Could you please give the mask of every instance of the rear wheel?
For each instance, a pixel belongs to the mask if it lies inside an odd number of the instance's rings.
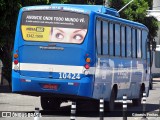
[[[61,101],[56,98],[45,97],[41,97],[41,106],[43,110],[58,110],[60,108],[61,102]]]
[[[151,91],[153,88],[153,86],[152,81],[149,86],[150,88]]]
[[[112,111],[114,111],[115,105],[116,94],[116,90],[114,89],[112,89],[109,103],[108,102],[109,106],[108,104],[109,108],[109,110]]]
[[[99,101],[92,101],[84,100],[80,100],[76,102],[78,112],[79,111],[97,111],[99,106]]]
[[[151,91],[153,88],[153,78],[151,78],[150,80],[149,87]]]
[[[133,106],[137,106],[141,105],[141,103],[143,91],[141,86],[139,94],[139,98],[135,99],[132,100],[132,102]]]

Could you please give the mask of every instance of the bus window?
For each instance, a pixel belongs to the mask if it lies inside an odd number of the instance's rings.
[[[136,58],[136,34],[135,29],[132,29],[132,57],[135,58]]]
[[[97,20],[96,25],[96,36],[97,46],[97,50],[98,54],[102,55],[100,54],[102,54],[101,51],[101,21]]]
[[[106,55],[108,54],[108,22],[105,22],[104,20],[103,25],[103,54]]]
[[[127,47],[127,57],[131,57],[131,28],[130,27],[126,27],[127,30],[126,31],[127,34],[125,35],[127,36],[126,39],[127,45],[126,43]]]
[[[120,25],[119,24],[115,24],[115,54],[116,56],[120,56]]]
[[[108,36],[110,37],[109,40],[109,53],[112,57],[114,54],[114,49],[113,36],[113,23],[110,23],[109,28],[110,33],[109,31],[110,35]]]
[[[121,52],[122,57],[125,57],[126,53],[125,44],[126,43],[125,40],[125,27],[123,26],[121,26],[121,50],[122,54]]]
[[[147,39],[147,35],[148,35],[147,31],[144,31],[143,29],[142,34],[142,54],[143,52],[142,56],[143,54],[143,59],[146,59],[147,55],[146,57],[146,50],[147,42],[146,44]]]
[[[137,57],[140,58],[141,58],[141,30],[137,30]]]

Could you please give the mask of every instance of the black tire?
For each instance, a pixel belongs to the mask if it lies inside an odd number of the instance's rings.
[[[99,101],[92,101],[84,100],[80,100],[76,102],[77,107],[76,107],[78,111],[98,111],[99,109],[98,110],[99,106]]]
[[[110,111],[114,111],[115,107],[115,103],[116,95],[116,90],[114,89],[112,89],[109,103],[108,102],[109,106],[108,104],[109,110]]]
[[[154,89],[153,88],[153,79],[151,78],[149,85],[150,90]]]
[[[143,93],[142,88],[140,88],[139,97],[140,98],[134,99],[132,101],[133,106],[140,106],[141,105],[142,95]]]
[[[141,99],[133,99],[132,102],[133,106],[140,106],[141,104]]]
[[[58,110],[60,108],[61,102],[61,101],[55,98],[45,97],[41,97],[41,101],[40,99],[42,109],[45,110]]]
[[[153,86],[152,81],[149,86],[150,90],[154,89],[153,88]]]

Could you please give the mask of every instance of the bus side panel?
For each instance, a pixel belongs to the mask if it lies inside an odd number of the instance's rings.
[[[140,89],[142,85],[142,83],[146,83],[145,84],[149,81],[146,81],[146,75],[145,71],[146,67],[145,65],[146,61],[144,60],[127,59],[125,60],[121,60],[121,61],[117,67],[118,71],[117,70],[118,74],[119,75],[114,75],[118,77],[116,78],[115,76],[116,80],[115,78],[115,84],[116,82],[118,86],[118,90],[117,99],[122,99],[122,97],[125,93],[126,94],[128,99],[134,99],[139,98],[140,90]]]
[[[143,61],[134,60],[128,59],[121,59],[121,60],[118,58],[109,58],[99,57],[97,62],[95,78],[94,91],[93,96],[95,99],[104,98],[107,102],[110,98],[110,96],[113,85],[117,85],[118,89],[117,94],[117,99],[122,99],[122,97],[125,93],[127,95],[128,99],[138,98],[139,96],[140,88],[143,81],[146,77],[144,63],[142,63]]]
[[[106,58],[104,58],[98,57],[96,68],[95,79],[94,87],[93,98],[100,99],[98,98],[103,98],[108,101],[109,100],[112,86],[112,82],[114,78],[114,64],[113,60]]]

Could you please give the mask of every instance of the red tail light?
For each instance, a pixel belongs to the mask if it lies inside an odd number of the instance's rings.
[[[87,70],[88,68],[89,70],[90,66],[89,64],[85,64],[85,66],[84,66]]]
[[[18,60],[14,60],[14,64],[16,64],[16,65],[20,62]]]

